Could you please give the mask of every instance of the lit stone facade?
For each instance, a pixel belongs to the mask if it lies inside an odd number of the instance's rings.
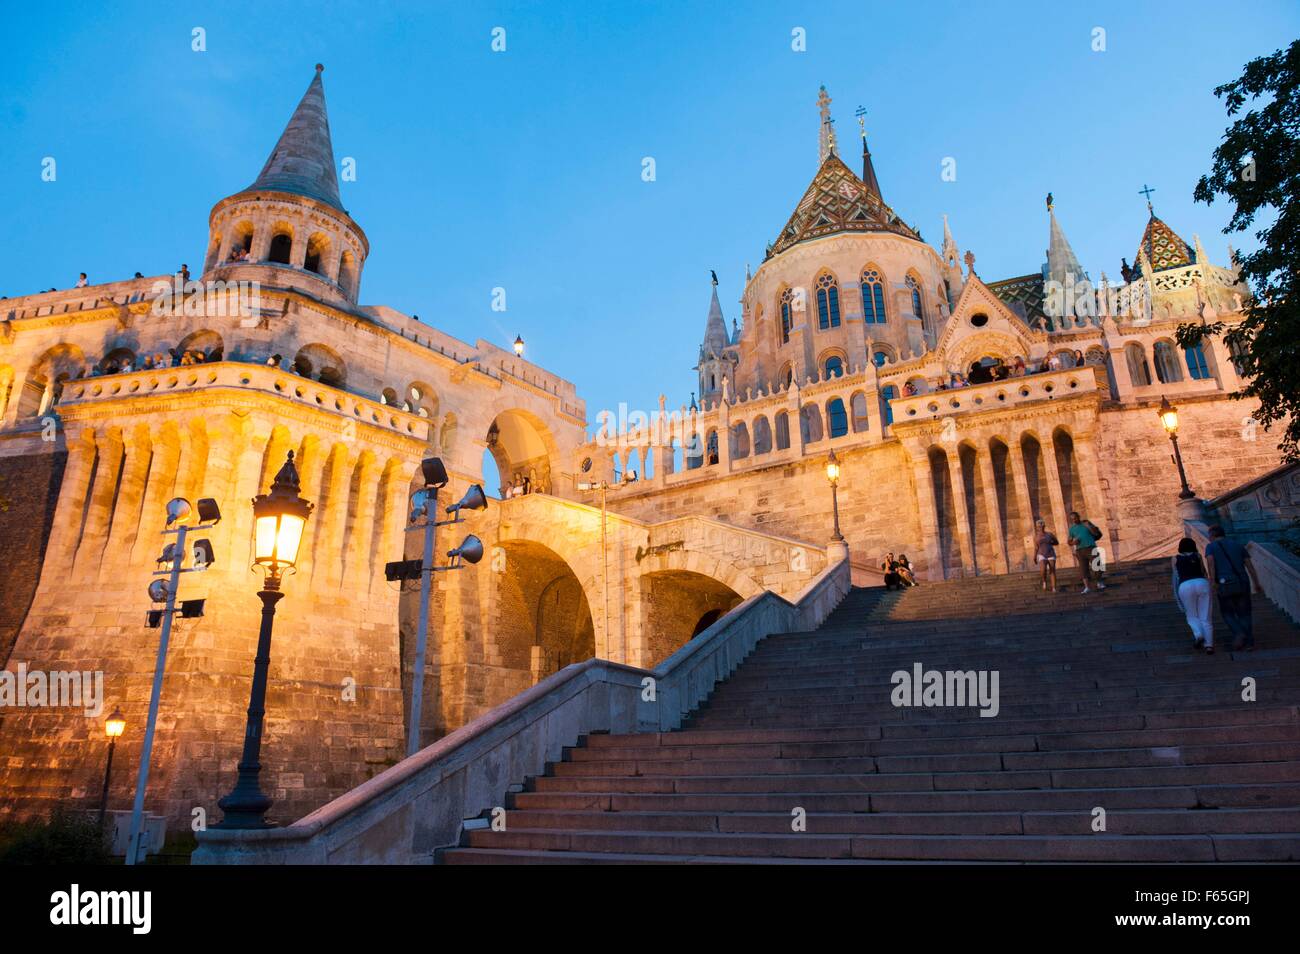
[[[0,534],[19,542],[0,586],[0,659],[8,669],[103,671],[106,711],[120,704],[128,719],[113,804],[127,805],[152,678],[157,631],[143,626],[168,499],[215,497],[224,517],[211,535],[215,566],[182,577],[182,599],[207,599],[204,617],[177,621],[169,657],[148,805],[182,825],[200,808],[216,821],[216,801],[234,782],[260,608],[250,562],[251,507],[292,449],[312,513],[296,573],[287,579],[273,643],[263,777],[281,821],[301,815],[401,758],[418,600],[384,579],[385,562],[419,555],[418,535],[405,533],[407,499],[426,456],[441,456],[451,476],[442,506],[480,480],[489,453],[507,486],[529,485],[439,535],[440,553],[476,532],[488,552],[479,566],[436,576],[422,738],[444,735],[562,667],[593,655],[653,667],[737,604],[769,589],[792,599],[835,558],[824,458],[832,447],[841,459],[840,522],[861,580],[886,549],[905,552],[930,579],[1026,567],[1028,526],[1040,514],[1062,535],[1065,512],[1080,508],[1105,529],[1112,560],[1159,551],[1177,531],[1177,480],[1154,408],[1164,394],[1180,404],[1184,455],[1195,490],[1209,498],[1276,465],[1273,441],[1250,424],[1229,356],[1214,342],[1198,360],[1162,350],[1181,321],[1238,315],[1247,289],[1163,227],[1148,227],[1129,313],[1045,320],[1042,275],[985,284],[948,234],[936,252],[884,202],[868,157],[860,177],[841,161],[823,123],[821,169],[741,296],[742,326],[728,333],[715,287],[698,362],[700,407],[655,411],[587,433],[587,410],[572,384],[487,341],[462,342],[388,307],[358,304],[369,242],[340,200],[319,70],[256,181],[213,207],[201,274],[138,279],[0,300]],[[92,801],[102,769],[102,719],[49,706],[0,712],[0,814]],[[1086,365],[952,390],[936,390],[938,380],[987,356],[1040,361],[1077,348]],[[1052,215],[1048,274],[1070,283],[1083,277]]]

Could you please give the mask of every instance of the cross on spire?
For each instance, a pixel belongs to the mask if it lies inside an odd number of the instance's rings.
[[[855,111],[855,116],[857,117],[860,128],[860,133],[863,140],[865,141],[866,137],[865,126],[865,115],[868,113],[864,106],[859,105]]]
[[[830,105],[832,100],[823,84],[819,89],[819,94],[817,102],[820,114],[819,137],[819,163],[824,162],[829,154],[835,152],[835,143],[833,129],[833,120],[830,115]]]
[[[1143,190],[1139,190],[1139,194],[1142,194],[1146,197],[1149,213],[1153,215],[1153,207],[1150,198],[1151,193],[1156,190],[1144,184]]]

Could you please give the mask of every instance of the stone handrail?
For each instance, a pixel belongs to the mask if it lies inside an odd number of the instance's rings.
[[[890,402],[895,426],[915,420],[927,420],[938,417],[1094,392],[1101,390],[1092,365],[1059,371],[1030,374],[987,383],[896,398]]]
[[[1300,561],[1276,543],[1252,541],[1247,544],[1247,550],[1263,593],[1295,622],[1300,624]]]
[[[287,827],[245,831],[209,829],[198,834],[199,846],[192,859],[195,864],[266,864],[431,863],[435,849],[458,843],[464,821],[502,805],[511,786],[541,772],[586,733],[669,732],[705,700],[719,681],[727,677],[765,636],[774,633],[808,631],[819,625],[850,589],[850,563],[844,554],[813,581],[791,602],[768,590],[751,597],[651,671],[594,658],[566,668]]]

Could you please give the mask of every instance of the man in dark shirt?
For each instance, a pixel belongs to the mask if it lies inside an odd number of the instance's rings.
[[[1233,649],[1253,651],[1255,647],[1253,631],[1251,592],[1259,587],[1258,579],[1246,547],[1239,541],[1228,539],[1222,526],[1215,523],[1209,530],[1211,541],[1205,551],[1206,569],[1217,593],[1220,612],[1235,638]]]

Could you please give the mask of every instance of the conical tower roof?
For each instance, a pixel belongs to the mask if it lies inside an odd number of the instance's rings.
[[[706,331],[702,345],[704,353],[720,355],[730,342],[717,291],[716,280],[712,287],[711,301],[706,321]]]
[[[1195,263],[1195,255],[1191,247],[1183,240],[1165,223],[1151,211],[1149,219],[1145,229],[1134,262],[1139,260],[1144,251],[1154,272],[1191,265]]]
[[[831,151],[826,158],[770,250],[772,254],[777,254],[794,245],[807,240],[839,232],[891,232],[919,240],[919,236],[901,221],[879,196],[858,178],[835,153]]]
[[[323,66],[317,63],[316,72],[256,181],[243,192],[274,191],[306,196],[344,212],[339,191],[322,81]]]
[[[1049,244],[1047,252],[1047,262],[1044,268],[1044,279],[1066,285],[1068,275],[1070,281],[1078,283],[1087,277],[1069,243],[1055,215],[1053,206],[1049,203],[1048,207],[1050,223],[1049,230]]]

